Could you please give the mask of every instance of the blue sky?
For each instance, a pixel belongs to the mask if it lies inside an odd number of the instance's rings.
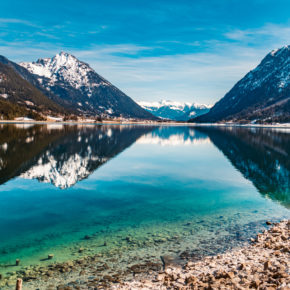
[[[25,1],[1,0],[0,17],[0,53],[14,61],[32,61],[42,57],[51,57],[59,51],[66,51],[87,62],[98,72],[134,99],[152,101],[165,99],[203,103],[214,103],[226,93],[243,75],[256,66],[267,53],[273,49],[289,44],[290,36],[290,0],[284,0],[197,0],[174,0],[155,0],[91,1],[60,0],[40,1],[31,0]]]

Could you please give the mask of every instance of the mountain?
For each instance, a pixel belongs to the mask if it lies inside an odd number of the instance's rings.
[[[142,108],[129,97],[93,70],[88,64],[81,61],[72,55],[64,52],[61,52],[53,57],[40,59],[35,62],[24,62],[19,64],[37,77],[39,82],[48,90],[62,99],[62,105],[70,109],[77,109],[78,112],[89,115],[98,115],[105,114],[111,116],[119,116],[143,119],[157,119],[154,116]]]
[[[225,121],[262,123],[281,122],[290,122],[290,44],[279,49],[274,50],[267,55],[255,69],[251,71],[243,78],[219,101],[215,104],[207,114],[190,120],[192,122],[221,122]]]
[[[64,113],[64,109],[49,98],[43,92],[33,85],[22,76],[27,73],[27,78],[30,73],[23,68],[22,69],[23,74],[21,75],[15,68],[12,62],[1,56],[0,59],[0,118],[5,119],[13,119],[16,117],[22,117],[24,116],[36,119],[42,119],[41,113],[44,114]]]
[[[141,101],[137,103],[146,110],[156,116],[163,119],[167,119],[181,121],[186,121],[195,116],[199,116],[208,112],[211,106],[205,105],[201,105],[193,103],[187,103],[168,101],[163,100],[158,102],[143,102]]]
[[[32,85],[39,90],[46,96],[54,102],[61,105],[62,107],[66,104],[65,103],[62,99],[48,90],[43,86],[41,84],[39,81],[37,76],[31,73],[25,68],[21,66],[16,63],[11,61],[5,57],[0,55],[0,63],[1,63],[10,67],[11,68],[19,75],[25,80],[29,82]],[[70,111],[66,110],[67,113],[76,113],[76,112],[72,110]],[[61,110],[64,111],[64,110],[65,109]]]

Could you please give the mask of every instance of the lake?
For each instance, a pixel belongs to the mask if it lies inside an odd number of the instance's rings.
[[[290,131],[286,129],[223,127],[160,126],[142,125],[71,125],[53,124],[43,125],[21,124],[1,124],[0,129],[0,272],[5,276],[14,271],[39,265],[44,266],[52,263],[78,259],[85,256],[98,256],[100,261],[106,261],[111,269],[123,269],[139,261],[160,261],[160,255],[170,255],[185,260],[222,252],[245,243],[258,232],[264,229],[266,220],[277,221],[290,217]],[[15,259],[21,259],[20,266],[15,266]],[[46,259],[50,253],[54,255],[52,260]]]

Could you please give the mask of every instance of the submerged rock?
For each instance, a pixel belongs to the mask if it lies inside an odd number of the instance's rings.
[[[165,270],[167,267],[172,266],[177,267],[181,267],[181,261],[178,257],[168,256],[170,255],[165,255],[160,257],[163,264],[163,269]]]

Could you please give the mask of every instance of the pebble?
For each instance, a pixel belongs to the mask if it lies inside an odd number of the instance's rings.
[[[290,241],[289,235],[290,229],[290,221],[283,221],[279,223],[271,223],[271,228],[258,235],[251,244],[214,256],[194,258],[191,261],[190,251],[186,251],[177,256],[162,256],[164,269],[162,269],[161,261],[155,263],[148,261],[156,257],[151,255],[146,263],[140,264],[134,256],[128,268],[117,274],[111,263],[109,265],[98,262],[102,253],[63,263],[57,263],[42,267],[31,267],[11,273],[0,281],[10,287],[15,286],[15,279],[21,274],[25,283],[29,283],[28,287],[37,284],[40,279],[48,284],[54,282],[54,289],[167,289],[246,289],[250,288],[267,289],[277,289],[286,290],[290,283],[288,268]],[[128,236],[125,238],[129,247],[137,241],[135,237]],[[113,264],[121,259],[112,250],[110,257],[114,259]],[[74,280],[64,280],[73,272],[77,275]],[[160,241],[166,238],[157,235],[152,240]],[[183,264],[178,266],[179,258],[185,259]],[[42,289],[42,287],[34,287],[24,289]],[[175,239],[176,251],[179,245]],[[53,259],[53,254],[49,254],[49,259]],[[85,250],[80,247],[79,253]]]
[[[149,277],[142,285],[138,279],[122,284],[117,285],[112,289],[142,289],[145,282],[147,289],[246,289],[250,288],[270,290],[273,289],[279,289],[288,290],[290,283],[290,276],[287,269],[287,263],[289,263],[290,235],[290,220],[274,224],[267,222],[268,225],[274,225],[269,230],[257,235],[257,238],[252,240],[251,244],[247,245],[242,248],[233,250],[213,257],[206,257],[199,261],[195,262],[189,261],[182,269],[171,266],[166,269],[153,278]]]

